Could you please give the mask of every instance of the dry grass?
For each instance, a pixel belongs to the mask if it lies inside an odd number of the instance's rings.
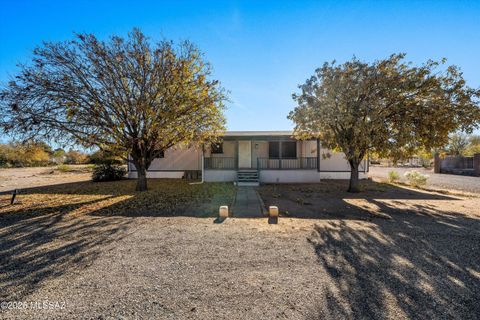
[[[325,180],[317,184],[266,185],[259,188],[259,192],[266,206],[275,205],[280,208],[280,215],[284,216],[301,218],[334,219],[338,218],[368,220],[377,217],[390,219],[391,215],[401,210],[422,211],[434,212],[438,208],[444,210],[455,211],[456,202],[462,202],[463,196],[456,194],[440,193],[422,189],[402,186],[403,185],[365,180],[361,181],[361,193],[347,193],[348,181],[336,180]]]
[[[61,173],[91,173],[94,166],[93,164],[72,165],[65,164],[62,164],[53,168],[55,173],[55,171],[57,171]],[[51,173],[49,172],[47,171],[47,173]]]
[[[199,216],[213,216],[215,207],[219,204],[231,204],[234,194],[234,186],[226,183],[209,183],[192,185],[185,181],[179,180],[155,179],[149,181],[149,190],[145,192],[135,192],[135,180],[124,180],[120,181],[95,183],[91,182],[80,182],[28,189],[17,196],[17,200],[14,206],[8,205],[11,195],[0,195],[0,215],[17,213],[38,215],[54,213],[60,213],[74,216],[87,214],[96,215],[116,215],[135,216],[139,215],[158,216],[181,214]]]

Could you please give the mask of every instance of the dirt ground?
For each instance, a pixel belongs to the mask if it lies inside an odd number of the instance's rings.
[[[42,167],[20,168],[0,168],[0,192],[9,192],[15,189],[20,189],[57,184],[82,181],[86,181],[91,179],[91,172],[86,171],[86,166],[82,165],[72,166],[68,166],[73,170],[70,172],[62,172],[56,169],[56,167]]]
[[[407,182],[404,175],[407,171],[415,170],[420,172],[429,176],[426,187],[435,190],[441,189],[444,190],[455,190],[480,194],[480,177],[467,176],[448,174],[435,174],[432,169],[405,167],[393,167],[371,166],[369,170],[369,176],[375,179],[387,181],[389,171],[395,171],[399,174],[401,182]]]
[[[15,309],[4,307],[1,317],[7,319],[44,318],[76,319],[401,319],[477,319],[480,312],[480,210],[480,198],[427,192],[369,182],[363,186],[365,191],[357,195],[346,194],[346,182],[326,181],[319,185],[262,186],[259,190],[266,204],[278,204],[283,212],[277,224],[269,224],[267,218],[249,219],[229,218],[221,223],[212,216],[205,217],[195,206],[183,216],[167,216],[147,210],[139,214],[111,214],[87,213],[96,200],[80,201],[85,185],[74,187],[56,187],[56,193],[42,187],[33,192],[28,202],[50,191],[53,201],[67,198],[74,203],[36,207],[26,201],[14,209],[7,207],[0,208],[0,301],[33,302],[33,306]],[[112,206],[125,199],[116,194],[103,205]],[[51,308],[39,308],[36,303],[46,302]],[[142,203],[144,198],[138,198],[129,204]]]

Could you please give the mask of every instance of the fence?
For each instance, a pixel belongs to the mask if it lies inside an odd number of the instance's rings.
[[[447,156],[443,159],[436,155],[435,158],[435,173],[447,173],[463,175],[469,175],[480,176],[480,154],[476,154],[472,157],[454,156]]]

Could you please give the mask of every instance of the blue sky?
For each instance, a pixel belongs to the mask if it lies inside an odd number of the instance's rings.
[[[450,63],[460,66],[469,86],[480,87],[480,1],[289,1],[233,1],[199,2],[181,1],[8,1],[2,1],[0,13],[0,81],[5,82],[16,71],[15,63],[28,61],[33,48],[44,40],[56,41],[72,39],[72,32],[90,32],[104,38],[112,34],[124,35],[134,27],[139,27],[154,40],[165,38],[176,40],[188,39],[197,44],[213,66],[215,76],[231,94],[227,114],[228,130],[272,130],[291,129],[294,125],[285,117],[295,106],[290,94],[325,61],[344,61],[355,55],[362,60],[371,61],[398,52],[406,52],[409,60],[420,63],[430,58],[435,59],[446,57]]]

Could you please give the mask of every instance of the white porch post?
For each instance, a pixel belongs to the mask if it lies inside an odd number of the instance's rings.
[[[321,144],[319,139],[317,137],[317,171],[320,172],[320,152]]]

